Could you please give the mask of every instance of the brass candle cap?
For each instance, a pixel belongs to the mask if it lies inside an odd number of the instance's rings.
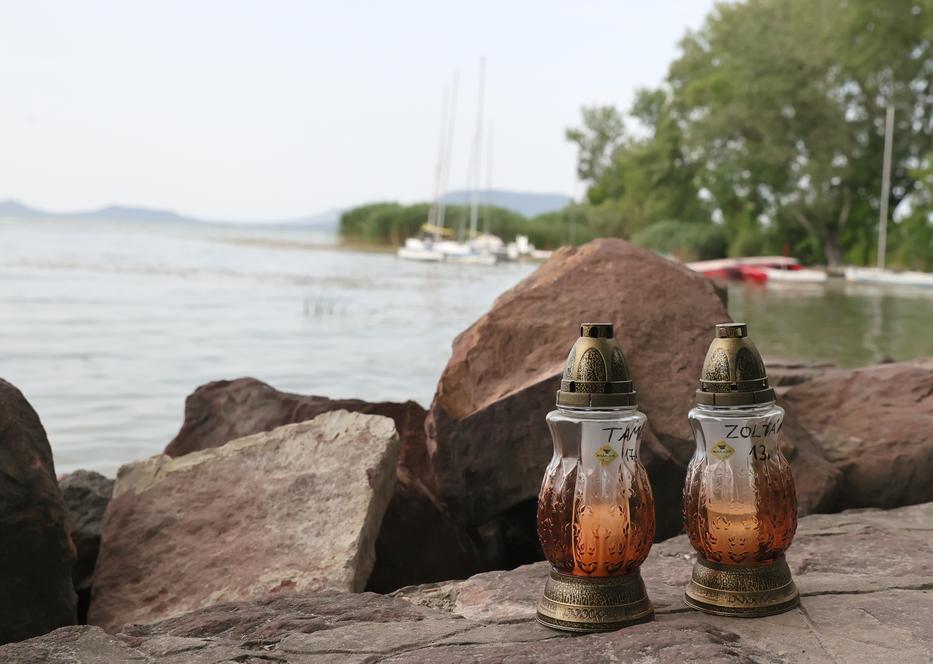
[[[780,556],[770,564],[751,566],[735,566],[713,563],[700,556],[694,566],[691,580],[685,590],[684,601],[689,607],[708,614],[750,618],[768,616],[785,612],[799,605],[799,594],[784,556]]]
[[[545,586],[544,594],[538,604],[536,620],[547,627],[565,631],[584,633],[612,631],[629,625],[650,621],[654,618],[654,611],[648,596],[639,569],[625,576],[611,577],[585,577],[563,574],[552,570]]]
[[[557,406],[575,408],[610,408],[631,407],[637,405],[636,394],[628,367],[621,350],[613,340],[614,332],[612,324],[604,323],[583,323],[580,328],[580,337],[570,351],[557,396]]]
[[[742,323],[716,324],[716,336],[710,345],[705,359],[695,399],[697,404],[716,406],[739,406],[769,403],[775,400],[775,392],[769,385],[764,363],[759,352],[748,336],[747,324]]]

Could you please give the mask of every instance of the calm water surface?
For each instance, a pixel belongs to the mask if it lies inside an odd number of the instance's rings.
[[[530,265],[501,265],[490,268],[406,263],[389,254],[348,251],[326,246],[329,239],[306,231],[245,228],[0,220],[0,376],[18,386],[38,411],[49,434],[59,473],[85,466],[113,475],[120,464],[159,452],[180,428],[185,396],[207,381],[252,375],[288,391],[375,400],[414,399],[428,406],[454,337],[487,310],[497,296],[535,269]],[[729,288],[732,317],[750,322],[759,346],[770,356],[822,359],[853,367],[888,356],[898,359],[933,353],[933,292],[850,288],[840,283],[823,289]]]

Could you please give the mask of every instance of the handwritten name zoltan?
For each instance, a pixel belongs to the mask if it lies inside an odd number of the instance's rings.
[[[725,425],[727,432],[725,437],[731,439],[746,439],[763,438],[780,432],[783,425],[783,417],[779,420],[773,420],[763,423],[756,423],[752,425]]]

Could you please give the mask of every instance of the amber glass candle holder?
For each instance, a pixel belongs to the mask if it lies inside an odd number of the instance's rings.
[[[538,621],[552,628],[578,632],[608,631],[653,618],[654,613],[638,569],[649,553],[655,534],[654,502],[647,474],[639,458],[639,445],[647,417],[638,411],[635,391],[621,350],[613,342],[613,327],[607,324],[583,324],[580,337],[570,352],[557,396],[557,408],[546,416],[554,445],[554,454],[543,479],[538,505],[537,526],[542,548],[552,567],[537,613]]]
[[[740,323],[716,325],[716,337],[708,350],[696,398],[697,406],[688,413],[698,447],[688,469],[683,500],[685,527],[698,556],[684,601],[693,608],[713,614],[747,617],[770,615],[788,610],[799,604],[799,596],[783,554],[791,543],[797,526],[797,504],[791,469],[779,446],[784,412],[775,402],[760,355],[747,336],[747,326]]]

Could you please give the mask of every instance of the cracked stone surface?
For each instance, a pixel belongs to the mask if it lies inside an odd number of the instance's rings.
[[[363,590],[374,564],[376,538],[394,489],[399,441],[393,420],[383,416],[332,410],[305,422],[287,425],[174,459],[162,455],[121,467],[104,519],[101,549],[95,572],[88,622],[113,632],[128,622],[153,622],[215,604],[237,600],[258,599],[294,591]]]
[[[852,369],[834,370],[790,388],[780,401],[794,417],[798,428],[809,436],[829,463],[841,472],[840,484],[832,505],[821,511],[832,511],[832,506],[851,508],[868,507],[888,508],[933,501],[933,435],[933,356]],[[792,438],[788,430],[784,440]],[[870,454],[870,449],[882,451]]]
[[[805,517],[787,557],[802,595],[802,607],[781,615],[751,620],[704,615],[684,607],[681,597],[694,557],[685,536],[656,545],[642,572],[658,614],[656,621],[605,634],[570,637],[534,623],[534,608],[548,570],[545,563],[477,575],[466,580],[409,587],[388,596],[370,593],[310,592],[215,605],[153,624],[128,626],[113,636],[96,627],[66,627],[39,638],[0,647],[0,662],[96,663],[161,662],[172,664],[250,664],[501,663],[517,664],[572,661],[662,663],[701,662],[777,662],[915,663],[933,660],[933,502],[889,511],[864,510]]]

